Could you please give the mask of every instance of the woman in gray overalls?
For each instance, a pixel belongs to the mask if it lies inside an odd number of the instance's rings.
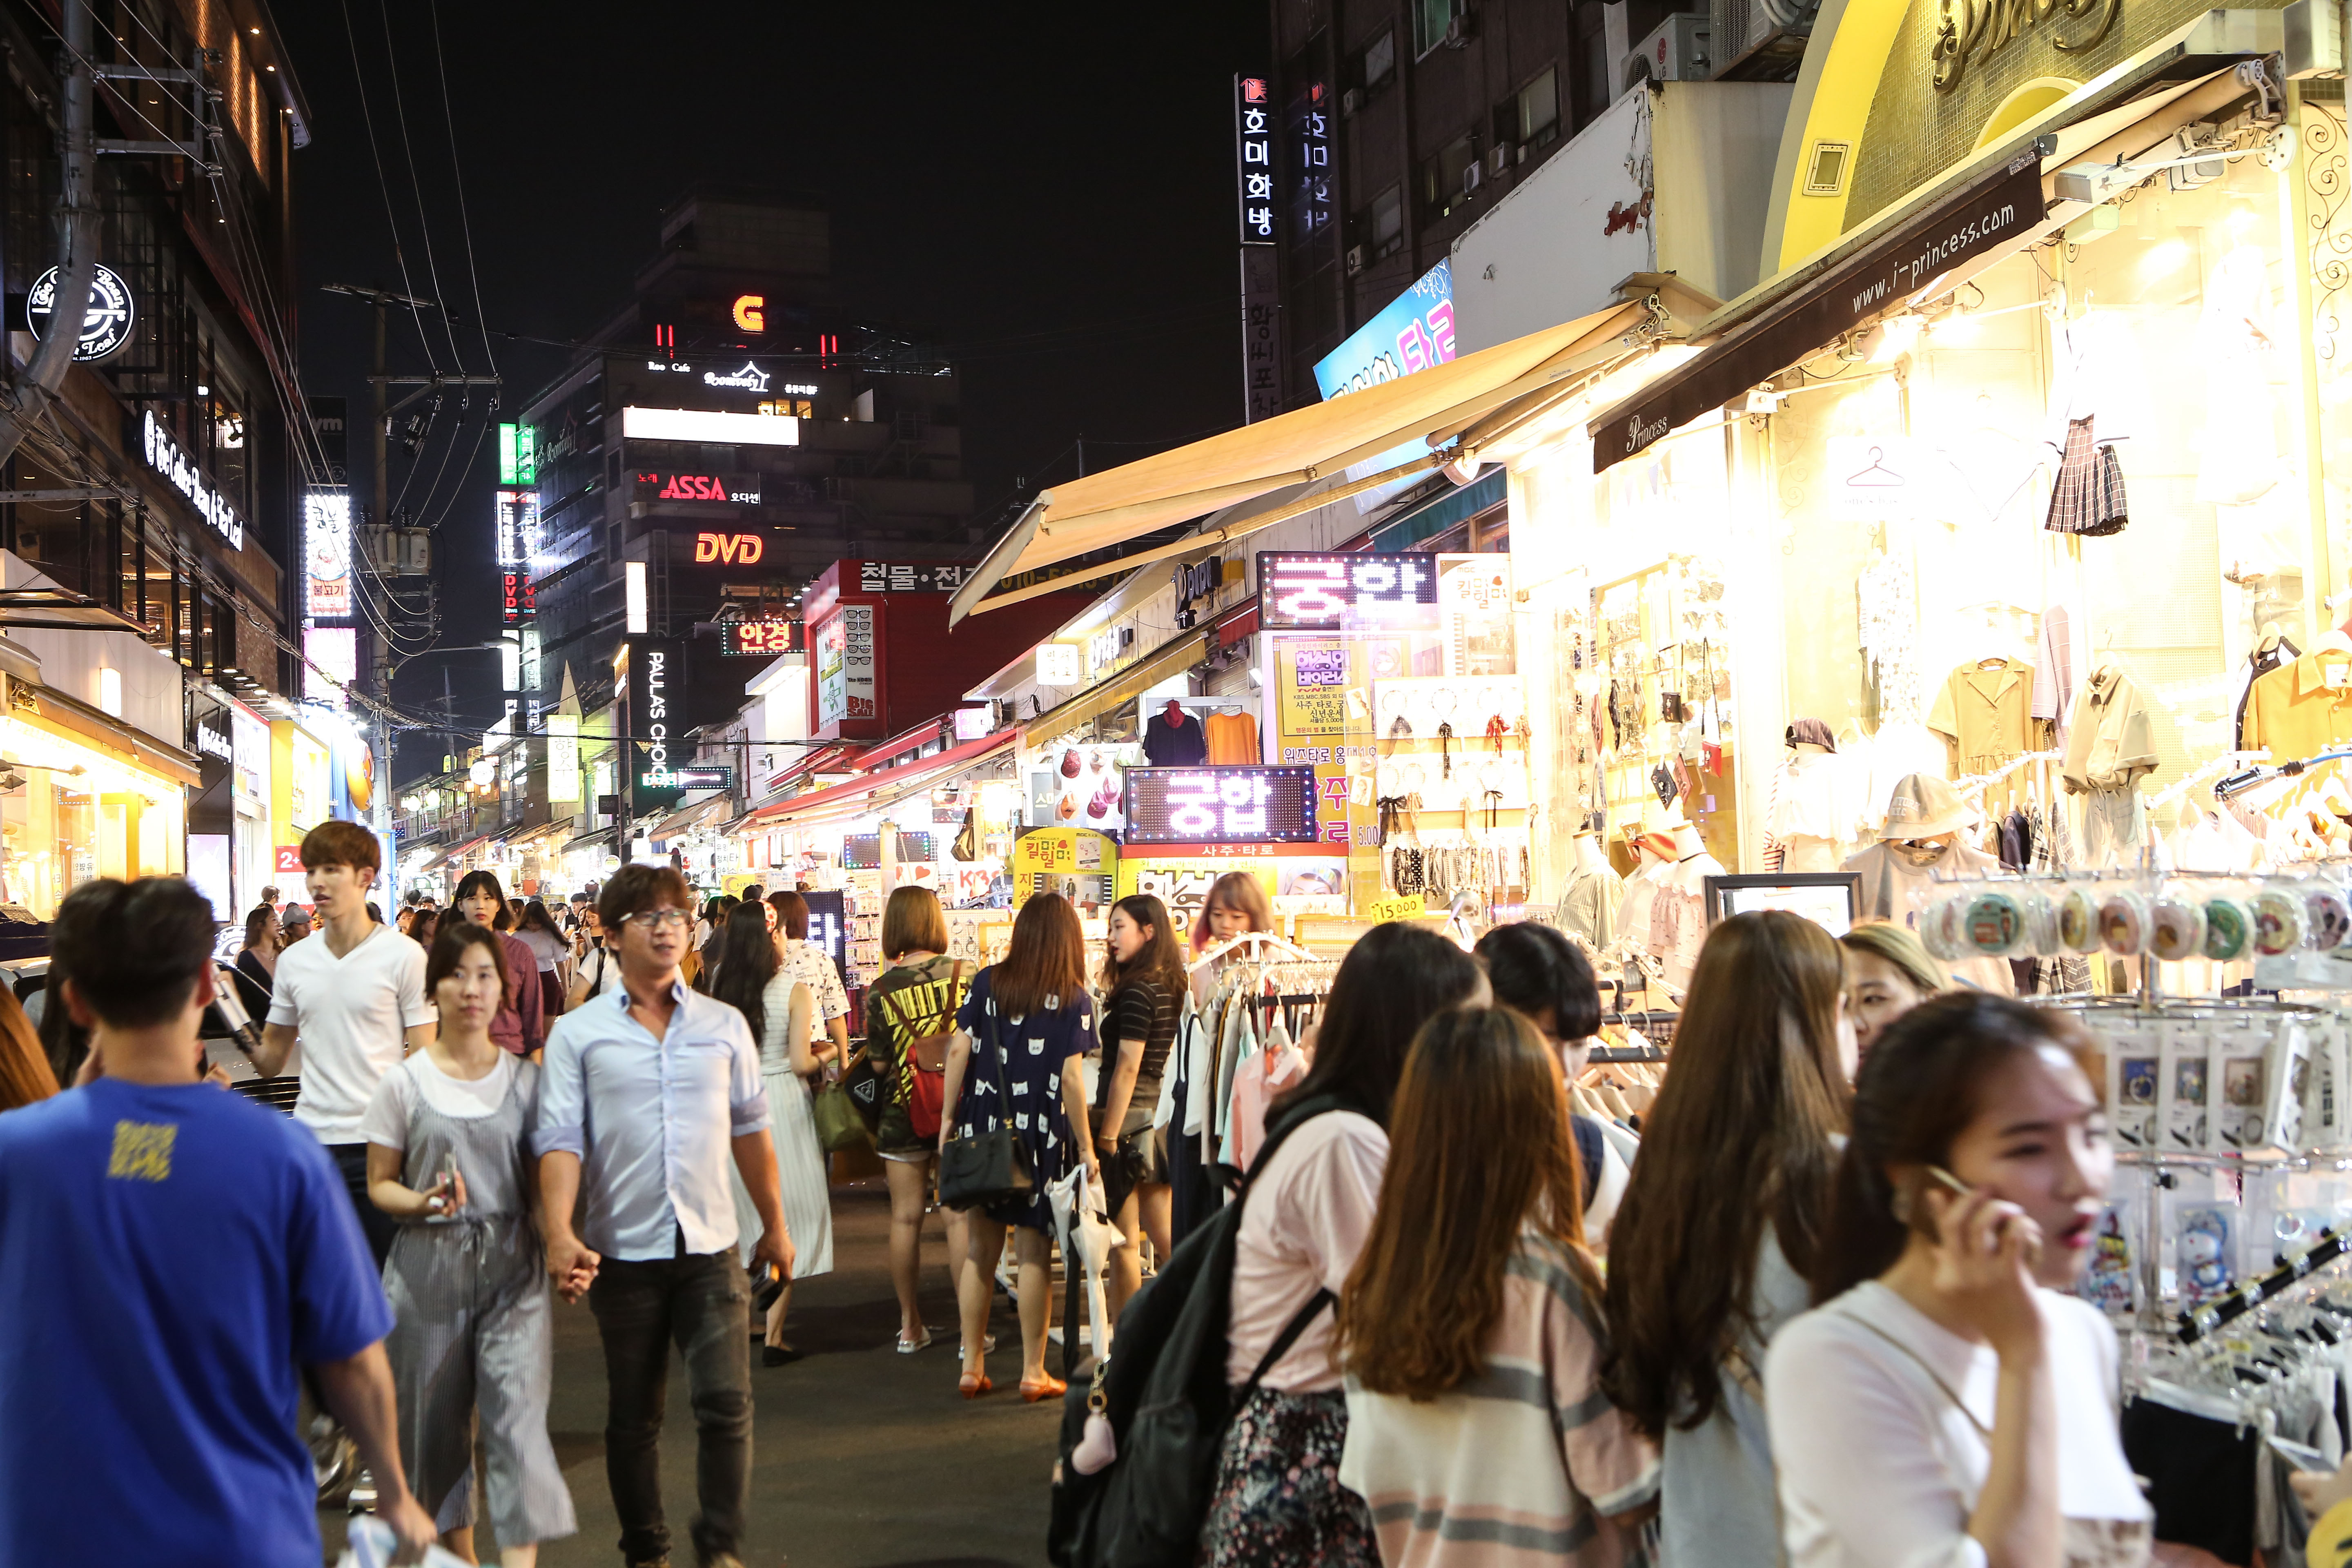
[[[426,963],[426,988],[440,1010],[438,1038],[386,1076],[363,1118],[372,1201],[402,1223],[383,1277],[398,1321],[385,1345],[396,1389],[400,1449],[415,1496],[435,1517],[446,1548],[473,1562],[475,1414],[478,1412],[490,1517],[504,1568],[533,1568],[539,1542],[575,1532],[574,1510],[545,1426],[551,1375],[551,1310],[526,1135],[536,1116],[539,1067],[499,1048],[488,1030],[506,994],[505,956],[495,935],[480,925],[450,921],[440,927]]]

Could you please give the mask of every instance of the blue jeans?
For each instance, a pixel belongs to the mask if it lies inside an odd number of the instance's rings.
[[[604,1260],[588,1295],[604,1348],[608,1383],[608,1421],[605,1432],[607,1480],[622,1526],[621,1552],[628,1563],[660,1562],[671,1544],[660,1489],[658,1447],[666,1403],[670,1346],[674,1342],[685,1362],[698,1437],[697,1479],[699,1510],[689,1529],[694,1548],[704,1562],[720,1552],[739,1552],[749,1497],[752,1417],[749,1345],[749,1280],[731,1250],[650,1261]]]

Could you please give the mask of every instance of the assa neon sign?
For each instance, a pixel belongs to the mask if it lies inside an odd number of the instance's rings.
[[[662,501],[710,502],[756,506],[762,503],[761,477],[755,473],[697,472],[653,469],[635,471],[635,487],[638,500]]]
[[[749,565],[757,563],[764,554],[764,538],[758,533],[739,533],[728,534],[705,531],[696,535],[694,559],[697,564],[720,564]]]

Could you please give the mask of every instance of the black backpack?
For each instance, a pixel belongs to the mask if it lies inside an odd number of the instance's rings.
[[[1089,1387],[1074,1381],[1067,1395],[1052,1494],[1047,1554],[1056,1568],[1192,1568],[1213,1494],[1224,1436],[1235,1412],[1266,1373],[1334,1299],[1319,1289],[1286,1324],[1244,1384],[1235,1391],[1226,1382],[1232,1285],[1238,1230],[1248,1190],[1246,1182],[1240,1194],[1181,1242],[1121,1311],[1111,1351]],[[1097,1398],[1117,1438],[1117,1458],[1096,1475],[1081,1475],[1070,1461]],[[1271,1131],[1251,1171],[1263,1172],[1284,1139],[1317,1114],[1356,1108],[1337,1096],[1319,1096],[1292,1108]]]

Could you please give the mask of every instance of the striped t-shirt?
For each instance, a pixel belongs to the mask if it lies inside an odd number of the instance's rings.
[[[1661,1482],[1658,1452],[1597,1386],[1606,1340],[1596,1312],[1564,1252],[1553,1242],[1528,1232],[1507,1267],[1502,1309],[1489,1336],[1485,1368],[1471,1383],[1429,1402],[1367,1392],[1350,1375],[1347,1391],[1349,1422],[1339,1479],[1370,1505],[1384,1568],[1522,1568],[1567,1563],[1581,1568],[1628,1568],[1644,1562],[1637,1531],[1610,1521],[1656,1499]]]

